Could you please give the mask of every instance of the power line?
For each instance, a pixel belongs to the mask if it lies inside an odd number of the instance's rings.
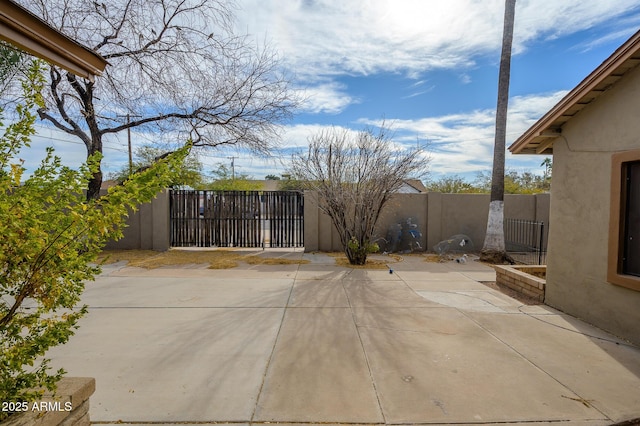
[[[75,140],[70,139],[66,139],[50,135],[37,134],[33,136],[58,142],[61,142],[85,146],[83,142]],[[103,149],[107,149],[122,152],[128,152],[123,148],[119,148],[107,146],[103,145]],[[42,125],[35,124],[34,127],[38,127],[42,129],[50,130],[56,130]]]
[[[436,138],[430,138],[430,143],[434,148],[440,145],[454,145],[470,143],[481,141],[489,141],[493,138],[490,136],[477,138],[460,140],[439,140]],[[225,160],[232,158],[223,152],[215,154],[210,151],[206,151],[203,149],[199,149],[197,154],[203,157],[211,159]],[[129,148],[120,148],[108,146],[102,146],[105,149],[129,154],[130,162],[130,166],[132,161],[131,144],[130,134],[129,132],[128,142]],[[52,136],[38,135],[36,136],[60,142],[82,145],[84,146],[83,142]],[[264,157],[264,160],[281,160],[290,158],[291,153],[272,153],[268,156]],[[232,159],[253,161],[263,158],[259,156],[244,156],[234,155]],[[147,133],[137,133],[136,137],[152,143],[157,141],[151,138]],[[35,127],[52,132],[60,130],[54,128],[36,124]],[[284,150],[297,151],[304,150],[306,147],[297,146],[292,147],[282,149]],[[509,136],[521,133],[509,132]]]

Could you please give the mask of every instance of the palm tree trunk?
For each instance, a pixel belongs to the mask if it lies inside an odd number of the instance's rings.
[[[494,151],[490,205],[487,224],[487,230],[483,248],[481,252],[481,260],[493,263],[504,263],[508,258],[505,248],[503,223],[504,217],[504,181],[506,128],[509,92],[511,54],[516,0],[505,0],[505,10],[502,49],[499,73]]]

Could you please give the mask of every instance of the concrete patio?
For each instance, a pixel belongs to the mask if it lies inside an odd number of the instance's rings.
[[[640,417],[640,350],[602,331],[545,306],[526,306],[478,282],[495,280],[494,270],[477,262],[430,263],[411,255],[392,265],[393,270],[356,270],[335,266],[334,259],[322,254],[267,252],[269,256],[304,257],[312,262],[306,265],[246,266],[227,270],[210,270],[203,266],[145,270],[118,264],[107,266],[95,283],[89,283],[83,299],[91,308],[72,341],[49,352],[54,367],[64,367],[71,376],[95,376],[98,388],[91,399],[91,420],[96,423],[169,424],[333,423],[382,424],[536,424],[607,425]]]

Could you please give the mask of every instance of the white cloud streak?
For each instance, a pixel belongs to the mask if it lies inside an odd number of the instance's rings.
[[[503,20],[504,0],[451,0],[445,1],[405,0],[239,0],[238,29],[256,35],[264,35],[279,52],[287,65],[308,87],[308,97],[312,101],[305,106],[305,111],[338,113],[352,103],[360,101],[348,96],[343,88],[326,80],[332,76],[347,75],[365,76],[383,72],[403,74],[410,78],[419,78],[426,72],[437,69],[449,69],[459,73],[462,83],[471,81],[465,71],[473,67],[480,56],[491,54],[499,58]],[[516,6],[516,18],[513,50],[516,55],[526,50],[529,43],[541,39],[552,39],[593,27],[630,11],[635,13],[625,19],[621,33],[630,33],[640,18],[640,9],[637,0],[604,1],[600,0],[519,0]]]
[[[302,0],[295,1],[258,0],[241,0],[238,15],[240,28],[254,34],[265,34],[296,71],[306,77],[347,73],[367,75],[378,72],[421,72],[438,68],[453,69],[472,65],[474,57],[496,51],[500,49],[504,4],[503,0],[451,0],[444,2],[417,0]],[[517,3],[514,48],[516,54],[526,49],[527,43],[540,38],[553,38],[586,29],[638,7],[637,0],[617,0],[613,2],[598,0],[522,0]]]
[[[314,85],[307,88],[299,89],[302,93],[301,97],[303,98],[302,111],[313,113],[322,113],[335,114],[339,113],[349,105],[360,102],[346,92],[346,87],[336,82],[329,81],[329,82]]]
[[[417,141],[426,148],[431,158],[430,171],[433,177],[449,174],[472,175],[477,172],[490,170],[494,139],[494,122],[495,112],[491,110],[477,110],[472,112],[410,120],[388,118],[384,121],[395,131],[394,142],[400,146],[415,146]],[[200,160],[205,164],[206,171],[212,170],[216,164],[230,161],[228,157],[236,155],[238,170],[257,178],[262,178],[269,173],[279,175],[285,172],[290,152],[307,149],[310,137],[330,127],[318,124],[299,124],[284,127],[280,149],[273,152],[273,158],[257,157],[246,151],[232,148],[201,152]],[[34,138],[31,149],[25,150],[20,155],[29,171],[33,170],[43,157],[45,146],[54,146],[57,154],[71,167],[78,167],[86,158],[86,152],[79,141],[59,131],[39,128],[39,135]],[[508,120],[508,145],[565,95],[566,90],[541,95],[511,97]],[[103,164],[105,172],[113,172],[127,165],[126,136],[116,135],[105,142],[105,159]],[[507,154],[507,163],[519,168],[539,168],[540,157],[514,156]],[[133,149],[158,139],[158,135],[134,131],[132,135]],[[381,120],[363,119],[358,123],[361,127],[382,125]]]
[[[491,165],[494,141],[495,111],[487,109],[464,113],[410,120],[388,118],[387,121],[397,134],[396,141],[412,146],[419,139],[431,154],[431,168],[434,175],[474,172],[491,169]],[[562,98],[568,92],[560,91],[552,93],[512,97],[510,103],[507,124],[507,146],[511,143]],[[361,119],[360,124],[377,126],[382,124],[380,120]],[[508,162],[527,164],[521,157],[517,158],[508,154]],[[529,161],[532,165],[540,159],[534,159]]]
[[[239,0],[237,30],[265,38],[280,54],[285,64],[296,76],[296,83],[305,94],[304,112],[338,114],[348,106],[361,101],[332,78],[347,75],[370,75],[378,73],[399,73],[415,80],[413,95],[429,89],[425,73],[431,70],[445,69],[454,71],[464,84],[472,81],[468,72],[483,55],[499,56],[504,0],[450,0],[446,1],[402,0]],[[494,110],[479,110],[412,120],[388,117],[387,121],[395,126],[398,143],[415,144],[417,139],[429,142],[432,156],[431,168],[434,173],[461,173],[490,169],[494,124]],[[634,31],[640,21],[640,9],[637,0],[519,0],[516,7],[514,54],[521,54],[533,41],[556,38],[593,27],[630,11],[634,12],[616,22],[616,29],[609,32],[609,38]],[[508,125],[508,143],[518,136],[560,99],[565,91],[511,98]],[[308,137],[324,129],[323,125],[293,125],[284,128],[280,150],[275,155],[306,147]],[[106,150],[105,168],[113,170],[126,164],[125,136],[111,142],[118,150]],[[59,153],[71,163],[83,161],[85,152],[83,146],[57,141],[56,145]],[[251,166],[270,172],[282,171],[282,167],[271,160],[263,160],[244,153],[251,161]],[[576,49],[587,50],[607,40],[603,38],[582,43]],[[134,146],[158,136],[134,134]],[[377,124],[378,120],[363,118],[358,124]],[[506,160],[526,165],[527,160],[513,160],[509,154]],[[226,156],[222,152],[213,154],[218,162]],[[41,146],[42,141],[34,141],[34,146]],[[531,163],[540,163],[537,156]]]

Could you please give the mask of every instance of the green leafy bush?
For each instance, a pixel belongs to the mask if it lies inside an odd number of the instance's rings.
[[[355,236],[352,236],[347,244],[346,252],[347,251],[349,259],[357,259],[358,263],[355,264],[365,264],[366,260],[368,254],[375,253],[379,252],[379,247],[377,243],[372,243],[367,240],[362,245]]]
[[[61,369],[51,373],[48,361],[44,356],[49,348],[67,342],[78,326],[78,321],[88,310],[79,304],[85,281],[93,280],[101,268],[93,263],[107,240],[120,238],[128,209],[135,210],[140,203],[150,201],[175,175],[177,167],[188,153],[189,145],[144,171],[133,176],[121,185],[110,189],[108,194],[96,200],[87,201],[82,192],[98,164],[98,158],[91,158],[78,171],[63,166],[51,148],[47,149],[45,157],[32,175],[25,178],[25,170],[17,157],[21,148],[28,146],[30,138],[34,133],[34,109],[43,105],[40,93],[43,83],[40,63],[35,61],[25,73],[26,77],[23,82],[24,100],[16,109],[14,122],[6,126],[0,140],[0,266],[0,402],[31,402],[40,398],[45,389],[54,391],[57,382],[65,372]],[[0,411],[0,420],[10,414]],[[0,110],[0,121],[4,114]]]

